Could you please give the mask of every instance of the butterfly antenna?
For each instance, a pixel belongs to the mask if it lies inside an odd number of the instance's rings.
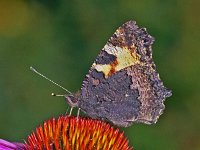
[[[50,79],[36,70],[36,69],[31,66],[30,69],[32,71],[37,74],[49,81],[55,85],[61,88],[70,94],[73,94],[68,90],[62,86],[58,84],[57,83]],[[60,96],[53,93],[52,93],[52,96]],[[60,95],[61,96],[61,95]],[[63,96],[63,95],[62,96]]]

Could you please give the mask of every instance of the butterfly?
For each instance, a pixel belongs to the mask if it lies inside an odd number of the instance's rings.
[[[72,108],[77,107],[82,111],[92,118],[96,118],[110,121],[117,126],[127,127],[135,123],[151,124],[156,123],[160,115],[162,114],[165,107],[164,102],[166,98],[171,96],[172,92],[164,86],[156,70],[156,66],[152,58],[152,45],[154,41],[153,37],[149,35],[145,28],[139,28],[135,21],[128,21],[117,29],[100,52],[90,69],[84,80],[80,91],[73,94],[66,89],[40,73],[32,67],[30,67],[31,70],[60,87],[69,93],[64,96],[67,102]]]
[[[118,28],[116,31],[107,42],[94,62],[84,80],[80,92],[73,94],[66,94],[65,97],[70,106],[79,108],[88,115],[93,118],[98,118],[108,120],[118,126],[127,127],[135,123],[140,123],[151,124],[156,123],[160,115],[162,114],[165,107],[164,102],[166,98],[171,96],[172,92],[164,86],[156,70],[156,67],[152,58],[152,45],[154,41],[154,38],[148,34],[145,28],[139,28],[135,21],[128,21]]]

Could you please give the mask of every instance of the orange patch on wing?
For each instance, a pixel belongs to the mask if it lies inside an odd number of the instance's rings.
[[[108,76],[110,76],[114,73],[116,72],[116,66],[118,65],[118,61],[117,60],[110,64],[111,66],[110,72],[109,72]]]
[[[106,45],[104,48],[104,50],[108,53],[113,55],[116,56],[117,59],[113,62],[110,64],[98,64],[94,63],[93,66],[98,72],[103,72],[105,76],[105,78],[107,78],[116,72],[133,65],[140,63],[140,55],[137,54],[134,46],[130,47],[132,48],[124,47],[115,47]]]

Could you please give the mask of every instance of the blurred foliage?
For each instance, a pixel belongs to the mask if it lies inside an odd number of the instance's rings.
[[[172,97],[167,99],[165,113],[161,117],[157,124],[151,126],[139,124],[123,129],[128,136],[131,143],[136,149],[173,150],[200,150],[200,91],[200,82],[199,78],[200,70],[200,59],[198,58],[200,54],[200,36],[199,1],[193,0],[170,0],[166,1],[154,0],[151,1],[147,0],[136,1],[130,0],[124,1],[116,0],[86,1],[76,0],[72,1],[60,0],[0,0],[0,115],[0,137],[9,140],[21,141],[39,124],[45,119],[65,113],[68,107],[62,98],[54,97],[50,96],[51,91],[60,94],[65,92],[29,71],[29,67],[32,65],[48,76],[65,87],[72,91],[80,89],[84,77],[93,61],[108,39],[118,27],[128,20],[136,20],[138,25],[147,28],[149,33],[154,36],[156,40],[153,46],[154,54],[153,56],[157,66],[158,71],[166,86],[172,89],[173,93]]]

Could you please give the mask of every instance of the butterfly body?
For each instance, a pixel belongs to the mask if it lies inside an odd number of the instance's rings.
[[[83,82],[80,93],[76,96],[74,96],[75,101],[70,101],[70,97],[66,96],[66,98],[69,104],[79,108],[93,118],[99,118],[108,120],[114,123],[115,125],[127,127],[135,123],[141,123],[150,124],[155,123],[164,110],[164,103],[165,98],[171,96],[171,91],[164,87],[163,83],[155,69],[156,67],[152,58],[152,46],[154,39],[147,33],[146,29],[138,27],[135,21],[130,21],[121,26],[116,31],[103,48],[90,69]]]

